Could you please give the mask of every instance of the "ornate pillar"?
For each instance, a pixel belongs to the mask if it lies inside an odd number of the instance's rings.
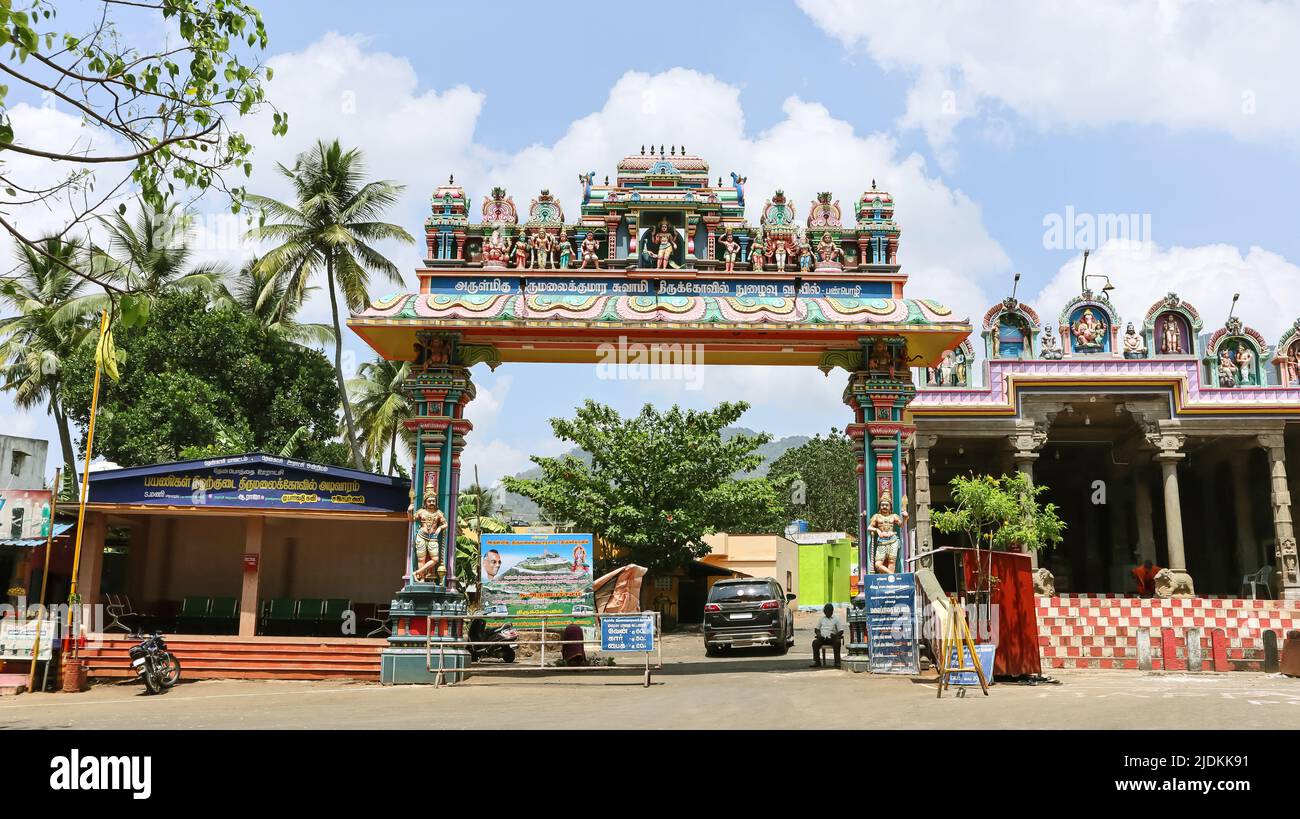
[[[611,263],[615,261],[617,257],[617,232],[618,226],[622,219],[621,214],[606,215],[607,245],[607,261]],[[632,241],[636,238],[634,234],[631,235]]]
[[[1291,501],[1286,469],[1286,452],[1284,435],[1280,432],[1258,435],[1259,444],[1268,452],[1271,486],[1271,498],[1279,571],[1281,580],[1280,597],[1287,600],[1300,600],[1300,570],[1297,566],[1297,548],[1293,522],[1290,511]]]
[[[874,563],[867,527],[870,518],[878,509],[882,500],[888,497],[894,514],[899,514],[908,507],[903,497],[902,448],[904,439],[915,432],[915,427],[903,422],[903,412],[916,393],[908,363],[906,339],[894,336],[877,336],[861,339],[862,350],[856,371],[852,372],[842,398],[854,412],[855,420],[845,430],[854,443],[857,460],[859,511],[859,559],[860,577],[870,573]],[[899,528],[900,547],[896,567],[900,571],[912,568],[907,562],[910,540],[907,525]]]
[[[706,258],[709,260],[717,260],[716,251],[717,229],[721,217],[706,215],[702,217],[706,232]]]
[[[914,526],[917,555],[920,559],[915,566],[930,568],[934,560],[927,555],[933,550],[933,544],[930,513],[931,496],[929,466],[929,452],[937,444],[938,436],[917,433],[914,437],[914,499],[916,511]]]
[[[1110,557],[1110,592],[1121,593],[1127,591],[1132,561],[1132,547],[1129,538],[1126,494],[1121,488],[1126,482],[1119,466],[1111,466],[1106,494],[1106,504],[1109,516],[1111,544]]]
[[[430,230],[426,234],[427,258],[432,260],[436,258],[436,233]]]
[[[1035,424],[1031,427],[1024,427],[1011,437],[1015,467],[1018,472],[1025,475],[1030,485],[1034,485],[1034,466],[1047,439],[1045,425]],[[1030,550],[1031,570],[1039,570],[1039,562],[1037,550]]]
[[[1251,452],[1247,450],[1236,450],[1229,455],[1229,463],[1234,499],[1234,513],[1236,528],[1236,553],[1238,574],[1244,575],[1258,569],[1260,560],[1257,544],[1248,483],[1249,478],[1248,469]]]
[[[868,234],[859,233],[857,239],[857,243],[859,254],[858,259],[859,263],[859,267],[865,267],[873,260],[868,252],[868,243],[871,239]]]
[[[461,344],[457,334],[418,331],[411,374],[402,389],[410,395],[415,410],[404,425],[415,435],[416,451],[412,477],[412,510],[422,509],[426,498],[433,497],[449,524],[439,546],[444,573],[428,581],[415,581],[412,574],[415,566],[415,523],[407,528],[407,571],[404,585],[391,605],[392,635],[382,655],[381,678],[382,683],[434,683],[437,671],[430,672],[426,665],[426,643],[459,640],[465,623],[447,616],[467,613],[456,579],[457,496],[459,491],[460,456],[471,425],[464,417],[464,409],[476,394],[468,368],[476,360],[490,360],[476,355],[482,348]],[[435,665],[441,661],[445,682],[458,682],[469,655],[463,648],[448,648],[433,655]]]
[[[1150,484],[1145,470],[1135,471],[1134,481],[1135,489],[1135,508],[1137,527],[1137,549],[1139,561],[1151,560],[1155,563],[1156,553],[1154,538],[1153,513],[1151,498]]]
[[[458,230],[455,232],[456,252],[456,260],[465,261],[464,247],[466,238],[466,234],[464,230]]]
[[[1177,470],[1178,463],[1186,457],[1181,451],[1186,437],[1180,433],[1161,432],[1149,437],[1159,450],[1156,459],[1161,464],[1166,529],[1168,570],[1174,575],[1172,587],[1175,593],[1184,596],[1194,596],[1194,586],[1191,576],[1187,573]]]

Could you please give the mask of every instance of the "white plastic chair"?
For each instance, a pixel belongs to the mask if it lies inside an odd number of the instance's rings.
[[[1243,590],[1249,587],[1250,599],[1258,599],[1256,589],[1261,586],[1265,592],[1265,599],[1272,599],[1270,580],[1274,570],[1272,566],[1266,564],[1253,574],[1248,574],[1243,576],[1241,585]]]

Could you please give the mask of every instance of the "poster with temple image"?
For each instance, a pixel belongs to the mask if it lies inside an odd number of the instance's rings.
[[[481,601],[485,614],[508,615],[516,626],[541,626],[543,614],[547,628],[575,624],[587,626],[594,625],[595,606],[591,560],[593,539],[591,534],[483,534],[481,544]]]

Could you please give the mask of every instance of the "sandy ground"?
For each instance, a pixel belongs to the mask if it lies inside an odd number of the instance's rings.
[[[233,681],[184,682],[163,696],[146,696],[140,683],[99,685],[81,695],[28,694],[0,699],[0,728],[132,729],[377,728],[759,728],[1133,728],[1139,723],[1148,728],[1300,728],[1300,679],[1258,673],[1202,674],[1149,674],[1127,671],[1047,671],[1060,685],[994,685],[988,698],[975,691],[936,700],[933,671],[913,679],[809,668],[812,617],[800,616],[796,647],[783,658],[764,650],[740,650],[719,658],[706,658],[699,634],[670,634],[664,639],[663,666],[648,689],[633,667],[614,672],[483,674],[451,687],[397,686],[347,682]]]

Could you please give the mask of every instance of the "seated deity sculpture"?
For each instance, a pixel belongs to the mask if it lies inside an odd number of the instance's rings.
[[[1103,349],[1104,345],[1106,328],[1104,323],[1097,319],[1090,307],[1086,308],[1080,318],[1074,324],[1071,329],[1075,349],[1084,352],[1095,352]]]
[[[1050,323],[1044,329],[1040,345],[1040,358],[1047,360],[1058,360],[1063,358],[1063,351],[1057,337],[1053,334]]]
[[[1218,382],[1220,387],[1233,387],[1237,386],[1237,367],[1230,350],[1226,346],[1220,353],[1218,369]]]
[[[484,248],[484,269],[503,269],[507,267],[508,259],[508,250],[507,243],[503,236],[500,228],[495,228]]]
[[[1141,335],[1136,332],[1131,321],[1127,326],[1123,341],[1123,357],[1130,359],[1146,358],[1146,350],[1145,343]]]

